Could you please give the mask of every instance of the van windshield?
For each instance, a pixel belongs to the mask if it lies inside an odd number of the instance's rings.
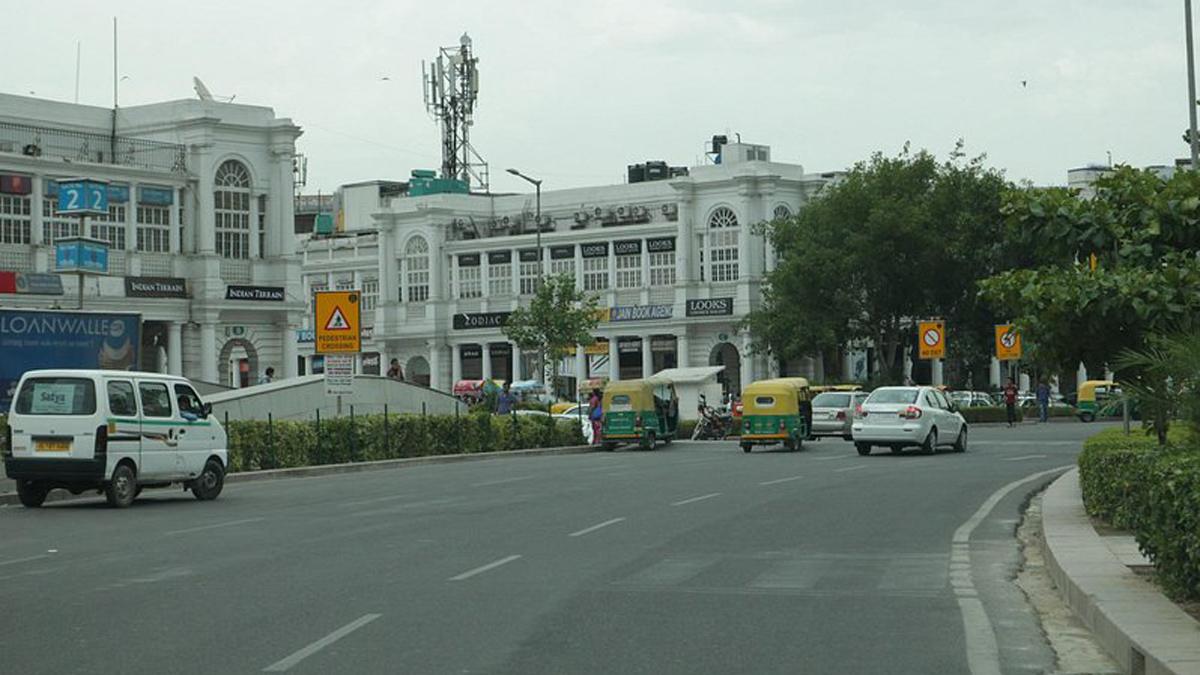
[[[91,379],[64,377],[41,377],[27,379],[23,384],[16,400],[15,408],[16,414],[31,415],[90,415],[96,412],[96,400],[94,384]]]

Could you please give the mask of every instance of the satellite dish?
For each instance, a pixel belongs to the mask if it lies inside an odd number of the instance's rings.
[[[200,100],[209,101],[215,100],[213,96],[206,86],[198,77],[193,76],[194,89]]]

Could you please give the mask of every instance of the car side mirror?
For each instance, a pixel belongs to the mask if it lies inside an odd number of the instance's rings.
[[[203,403],[201,406],[201,417],[207,419],[212,413],[212,403]]]

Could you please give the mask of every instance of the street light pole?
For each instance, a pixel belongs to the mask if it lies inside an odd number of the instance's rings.
[[[1196,61],[1192,47],[1192,0],[1183,0],[1183,14],[1187,39],[1188,104],[1188,115],[1191,125],[1188,129],[1188,139],[1192,148],[1192,171],[1200,170],[1200,138],[1196,138]]]
[[[543,269],[543,251],[541,241],[540,206],[540,191],[542,180],[532,178],[523,174],[515,168],[508,168],[507,172],[520,178],[534,185],[536,197],[536,213],[535,217],[536,237],[536,243],[538,259],[538,270],[537,285],[539,289],[542,283],[544,274]]]

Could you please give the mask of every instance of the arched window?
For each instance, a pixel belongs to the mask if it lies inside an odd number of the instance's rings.
[[[234,160],[229,160],[221,164],[216,173],[214,194],[215,210],[215,240],[217,254],[226,258],[246,259],[250,257],[249,245],[251,226],[250,200],[251,196],[249,172],[243,164]]]
[[[773,218],[775,220],[784,220],[789,219],[792,215],[791,209],[786,204],[780,204],[774,207]]]
[[[719,207],[713,211],[708,220],[708,248],[709,280],[713,282],[724,282],[737,281],[739,277],[739,222],[736,214],[729,207]]]
[[[405,246],[404,261],[407,292],[404,299],[408,302],[423,302],[429,299],[430,272],[429,245],[423,236],[413,236]]]

